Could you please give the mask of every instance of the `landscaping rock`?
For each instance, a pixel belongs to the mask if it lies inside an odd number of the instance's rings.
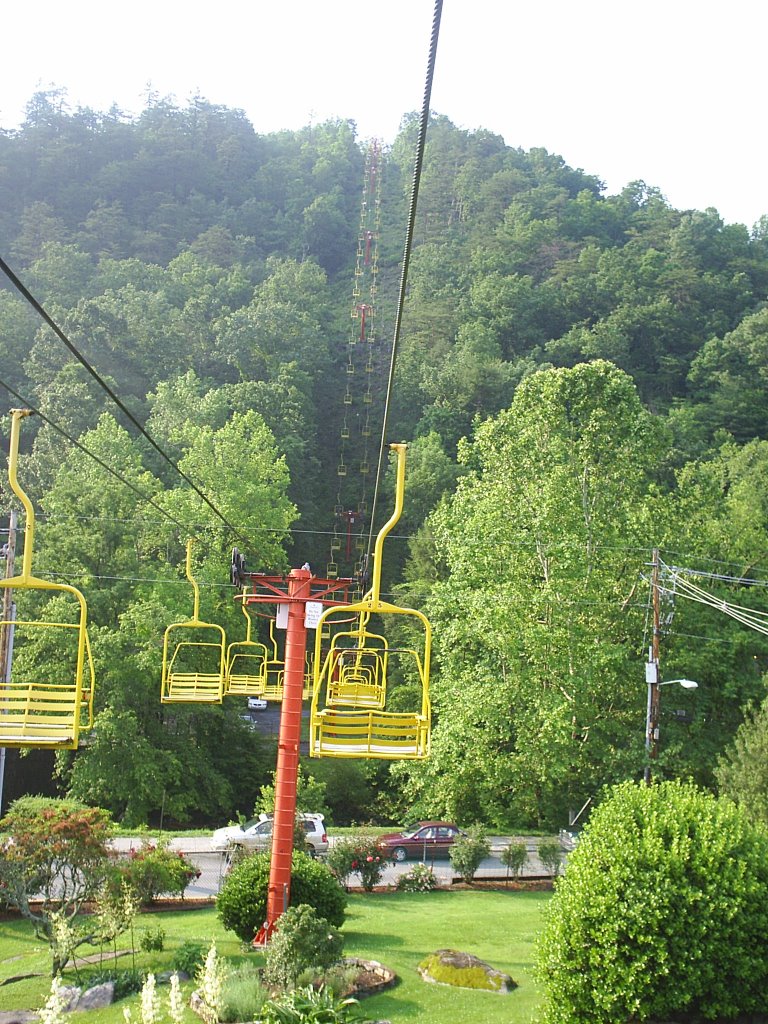
[[[72,986],[58,986],[58,993],[61,1004],[62,1012],[71,1012],[76,1008],[81,997],[82,991],[80,987]]]
[[[114,982],[110,981],[92,987],[86,990],[80,997],[76,1004],[75,1009],[78,1011],[84,1011],[100,1009],[110,1005],[114,1002],[114,993],[115,987]]]
[[[0,1011],[0,1024],[31,1024],[31,1022],[40,1020],[37,1011],[25,1010],[11,1010],[9,1011]]]
[[[425,981],[458,987],[507,994],[518,986],[512,978],[471,954],[455,950],[441,949],[430,955],[418,965],[419,974]]]
[[[348,994],[358,999],[377,994],[382,991],[394,985],[397,979],[395,973],[377,961],[351,957],[343,958],[342,963],[346,966],[357,968],[359,972]]]

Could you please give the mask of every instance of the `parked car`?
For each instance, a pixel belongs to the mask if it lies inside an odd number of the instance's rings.
[[[447,856],[451,847],[458,837],[466,835],[456,824],[440,821],[422,821],[398,833],[384,834],[378,838],[377,844],[387,857],[397,862],[405,861],[408,857],[417,858],[425,862],[439,856]]]
[[[271,849],[272,837],[272,816],[263,814],[240,825],[228,826],[214,831],[211,841],[211,850],[219,852],[230,852],[237,848],[249,851],[262,851]],[[329,844],[322,814],[301,813],[298,817],[306,840],[306,850],[312,857],[327,853]]]
[[[248,697],[248,711],[262,711],[267,709],[268,703],[264,698],[252,696],[253,697]]]

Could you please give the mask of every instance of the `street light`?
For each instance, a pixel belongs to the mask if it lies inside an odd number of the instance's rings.
[[[659,736],[659,702],[660,686],[677,684],[686,689],[698,689],[698,682],[688,679],[659,680],[659,672],[658,661],[651,657],[646,664],[646,680],[648,684],[647,712],[646,721],[646,741],[645,745],[649,760],[656,758]],[[647,764],[644,771],[644,781],[648,784],[651,780],[651,773],[650,764]]]

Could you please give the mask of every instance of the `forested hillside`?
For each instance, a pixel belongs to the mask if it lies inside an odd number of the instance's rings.
[[[492,826],[559,825],[607,782],[643,775],[651,549],[661,548],[663,589],[663,676],[698,680],[696,694],[665,691],[658,772],[692,776],[707,786],[748,705],[764,698],[768,652],[763,632],[684,595],[680,580],[691,579],[723,601],[765,612],[768,553],[768,217],[753,228],[723,223],[716,210],[676,210],[643,181],[607,197],[600,181],[543,150],[521,151],[486,131],[465,131],[436,114],[429,124],[408,287],[391,402],[388,439],[409,441],[406,510],[388,550],[386,587],[431,616],[435,630],[433,758],[417,766],[311,761],[336,821],[395,818],[407,812],[485,819]],[[379,162],[376,335],[367,366],[348,370],[356,338],[354,283],[370,147],[346,120],[260,136],[242,113],[197,99],[185,108],[155,99],[138,118],[67,107],[62,93],[36,94],[23,129],[0,133],[0,254],[71,342],[237,531],[236,535],[152,448],[8,280],[0,288],[1,411],[29,403],[44,414],[25,423],[21,475],[39,513],[35,568],[78,585],[88,597],[98,681],[95,737],[75,755],[58,754],[57,775],[61,787],[133,824],[164,814],[176,822],[220,822],[238,811],[249,813],[274,764],[273,747],[243,725],[236,706],[165,708],[158,701],[162,627],[190,612],[181,523],[205,538],[195,554],[205,612],[236,636],[244,626],[228,585],[231,546],[241,547],[252,571],[310,564],[324,574],[337,506],[360,485],[354,458],[342,486],[337,470],[344,453],[377,455],[418,123],[410,114]],[[76,439],[138,489],[124,487],[70,441]],[[24,645],[14,655],[22,669],[43,656]],[[17,504],[1,481],[5,510]]]

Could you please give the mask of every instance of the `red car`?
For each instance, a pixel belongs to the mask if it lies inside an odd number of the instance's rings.
[[[385,834],[378,838],[377,845],[388,859],[401,862],[411,857],[425,862],[439,856],[447,856],[452,845],[458,837],[465,835],[455,824],[441,821],[423,821],[401,832]]]

